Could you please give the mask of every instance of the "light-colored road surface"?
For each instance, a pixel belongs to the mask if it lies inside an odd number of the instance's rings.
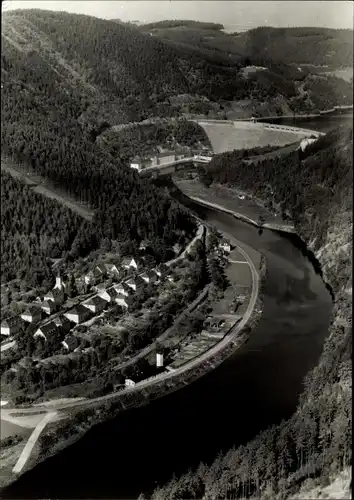
[[[25,446],[18,460],[13,469],[13,473],[19,473],[21,472],[29,457],[35,444],[37,441],[41,433],[49,421],[53,420],[56,416],[56,412],[48,412],[42,419],[38,424],[32,433]]]

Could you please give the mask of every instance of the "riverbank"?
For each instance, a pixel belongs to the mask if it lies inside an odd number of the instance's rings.
[[[203,205],[222,211],[261,229],[264,228],[294,234],[296,234],[295,227],[291,224],[286,223],[278,214],[273,214],[262,205],[260,201],[254,199],[242,191],[216,184],[212,184],[209,188],[205,186],[197,179],[190,180],[174,177],[173,181],[180,191],[194,201]]]

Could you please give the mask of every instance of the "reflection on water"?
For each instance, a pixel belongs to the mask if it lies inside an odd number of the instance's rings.
[[[244,443],[268,426],[290,416],[296,407],[304,376],[318,360],[329,323],[331,299],[320,278],[314,271],[311,264],[291,241],[274,232],[264,230],[260,236],[257,229],[227,215],[214,212],[208,209],[195,207],[201,216],[267,256],[268,262],[268,277],[265,287],[263,317],[248,342],[217,369],[189,386],[141,408],[129,411],[93,429],[80,441],[24,475],[2,495],[7,498],[32,497],[61,498],[136,498],[141,491],[148,492],[169,479],[173,473],[179,474],[204,461],[211,461],[221,449],[226,450],[234,445]]]

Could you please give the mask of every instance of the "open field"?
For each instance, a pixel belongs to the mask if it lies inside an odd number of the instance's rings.
[[[237,125],[235,126],[233,122],[228,123],[206,123],[202,125],[212,145],[214,153],[216,154],[239,149],[250,149],[254,147],[275,146],[284,146],[302,139],[305,135],[292,132],[269,130],[262,127],[257,127],[249,128]]]
[[[49,198],[54,199],[68,208],[74,211],[87,220],[91,221],[95,213],[90,209],[76,200],[59,188],[52,185],[44,178],[36,174],[28,167],[14,164],[11,160],[1,157],[1,169],[16,178],[24,182],[28,185],[32,186],[32,190]]]

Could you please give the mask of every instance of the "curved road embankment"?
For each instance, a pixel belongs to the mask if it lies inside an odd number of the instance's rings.
[[[188,196],[191,200],[196,202],[207,207],[213,208],[233,216],[239,219],[256,226],[260,228],[264,228],[281,232],[291,233],[295,234],[296,233],[294,225],[288,225],[269,223],[260,223],[249,217],[243,214],[226,208],[222,206],[205,200],[194,196]]]

